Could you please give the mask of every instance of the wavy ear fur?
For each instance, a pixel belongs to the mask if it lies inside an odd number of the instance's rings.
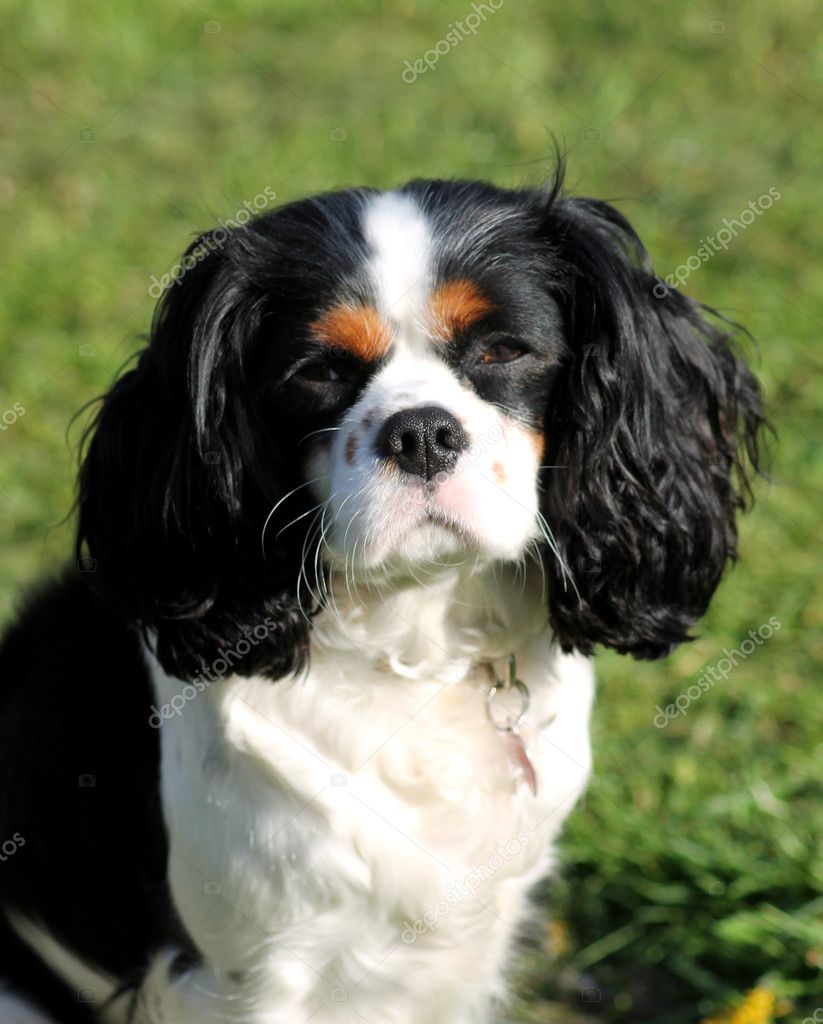
[[[294,544],[277,548],[267,543],[265,562],[260,555],[260,533],[267,511],[300,480],[259,423],[252,429],[253,402],[228,400],[247,391],[243,355],[267,312],[265,295],[240,268],[248,265],[248,241],[241,229],[217,243],[201,236],[187,251],[193,262],[180,281],[168,287],[158,307],[149,344],[134,367],[116,382],[87,432],[80,478],[77,554],[93,569],[96,586],[131,620],[156,638],[157,655],[167,672],[191,678],[226,649],[241,645],[235,672],[265,672],[277,678],[301,665],[307,648],[308,621],[298,607],[294,591],[299,569],[294,557]],[[265,467],[266,478],[249,478],[249,467]],[[262,443],[266,445],[266,458],[255,457]]]
[[[688,637],[689,627],[704,613],[728,560],[736,556],[735,514],[748,496],[750,466],[758,470],[758,434],[764,423],[757,381],[732,350],[732,338],[738,327],[662,283],[652,271],[647,253],[629,223],[609,204],[586,199],[562,199],[551,196],[543,220],[544,239],[559,270],[559,295],[572,352],[553,390],[546,420],[546,463],[566,468],[543,471],[544,511],[574,583],[565,579],[555,559],[548,559],[551,621],[562,648],[590,653],[597,642],[645,659],[662,656]]]

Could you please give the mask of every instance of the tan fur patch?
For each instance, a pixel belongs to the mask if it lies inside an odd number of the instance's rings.
[[[493,309],[491,302],[483,294],[474,283],[468,280],[457,279],[448,282],[441,286],[433,293],[430,306],[431,322],[434,337],[440,340],[448,340],[484,316]]]
[[[492,466],[492,471],[497,483],[501,485],[505,483],[507,479],[507,475],[503,467],[499,462],[495,461]]]
[[[367,361],[373,361],[387,354],[391,344],[391,337],[389,329],[374,307],[364,305],[360,306],[338,305],[324,312],[317,320],[310,324],[310,328],[317,339],[324,343],[346,351],[360,359]]]

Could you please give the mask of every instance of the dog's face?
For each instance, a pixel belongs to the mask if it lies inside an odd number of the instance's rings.
[[[308,627],[295,602],[300,571],[411,575],[422,566],[520,560],[531,551],[547,578],[550,619],[562,647],[589,652],[597,641],[640,656],[658,656],[686,637],[688,627],[704,610],[735,544],[734,516],[745,487],[744,453],[756,460],[756,434],[762,421],[755,381],[729,349],[727,325],[712,326],[699,304],[661,286],[631,228],[611,206],[533,190],[511,191],[465,182],[415,182],[394,193],[353,190],[304,200],[258,219],[220,241],[208,234],[189,249],[191,267],[161,302],[150,346],[105,400],[82,473],[80,539],[98,563],[97,582],[134,620],[153,629],[168,669],[191,673],[212,644],[230,641],[233,628],[268,609],[282,627],[261,667],[275,677],[299,662]]]
[[[289,409],[294,434],[305,443],[302,472],[324,509],[324,558],[347,571],[400,569],[443,559],[517,559],[545,533],[539,521],[538,476],[543,456],[545,415],[551,380],[565,351],[561,310],[547,288],[536,287],[531,272],[540,253],[524,254],[522,234],[511,230],[511,211],[494,224],[491,210],[481,240],[469,206],[460,211],[465,217],[443,224],[426,214],[413,193],[360,197],[356,214],[364,259],[353,278],[322,294],[284,344],[272,368],[271,399]]]

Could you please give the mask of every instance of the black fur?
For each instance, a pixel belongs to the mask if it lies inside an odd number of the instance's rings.
[[[302,666],[308,647],[308,618],[298,607],[295,592],[302,540],[291,533],[280,543],[267,542],[265,562],[260,558],[262,526],[271,507],[300,482],[299,418],[286,416],[269,398],[265,383],[284,368],[270,365],[290,349],[282,343],[304,325],[344,275],[349,274],[356,295],[357,246],[351,242],[357,231],[351,194],[295,204],[215,242],[216,233],[200,237],[186,253],[206,252],[160,300],[149,343],[135,366],[116,383],[88,431],[89,442],[80,476],[77,556],[89,566],[100,592],[129,620],[153,632],[159,659],[167,671],[190,679],[219,649],[236,641],[244,628],[270,620],[278,627],[243,660],[237,671],[269,673],[274,679]],[[292,519],[309,505],[303,491],[282,511]],[[282,518],[267,533],[275,538]]]
[[[558,264],[557,283],[571,352],[550,396],[546,424],[546,462],[567,467],[544,477],[545,514],[576,587],[563,583],[556,559],[547,558],[551,622],[563,649],[591,653],[596,642],[642,658],[660,657],[688,638],[688,630],[706,609],[727,562],[736,556],[735,515],[748,492],[749,465],[758,468],[758,433],[764,422],[757,382],[731,347],[736,326],[662,283],[652,272],[647,254],[630,225],[612,206],[594,200],[561,199],[548,205],[543,224],[544,237]]]
[[[166,880],[167,844],[159,797],[159,732],[148,725],[153,697],[139,647],[139,638],[87,585],[81,574],[72,573],[34,595],[15,626],[6,634],[0,653],[0,836],[4,841],[17,834],[23,843],[0,864],[0,909],[15,909],[47,924],[50,932],[82,958],[128,983],[137,980],[153,952],[170,943],[190,948],[173,910]],[[68,991],[20,942],[0,914],[0,978],[29,993],[62,1024],[85,1024],[91,1011],[100,1009],[101,993]]]

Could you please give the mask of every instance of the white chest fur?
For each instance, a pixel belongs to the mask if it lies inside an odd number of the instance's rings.
[[[369,1022],[376,1024],[454,1024],[484,1020],[489,997],[500,994],[509,941],[523,915],[526,889],[549,870],[551,843],[583,788],[590,765],[587,726],[593,686],[589,662],[557,653],[525,597],[502,596],[500,578],[470,582],[449,580],[424,595],[417,589],[374,604],[374,612],[329,617],[315,628],[310,668],[304,676],[279,682],[235,676],[213,683],[162,725],[163,801],[171,841],[170,872],[175,902],[208,965],[161,997],[159,980],[154,998],[169,1008],[161,1020],[218,1019],[269,1024]],[[478,660],[514,650],[532,702],[521,732],[539,782],[535,797],[516,769],[503,735],[492,728],[484,710],[488,678]],[[158,701],[167,703],[183,687],[151,661]]]

